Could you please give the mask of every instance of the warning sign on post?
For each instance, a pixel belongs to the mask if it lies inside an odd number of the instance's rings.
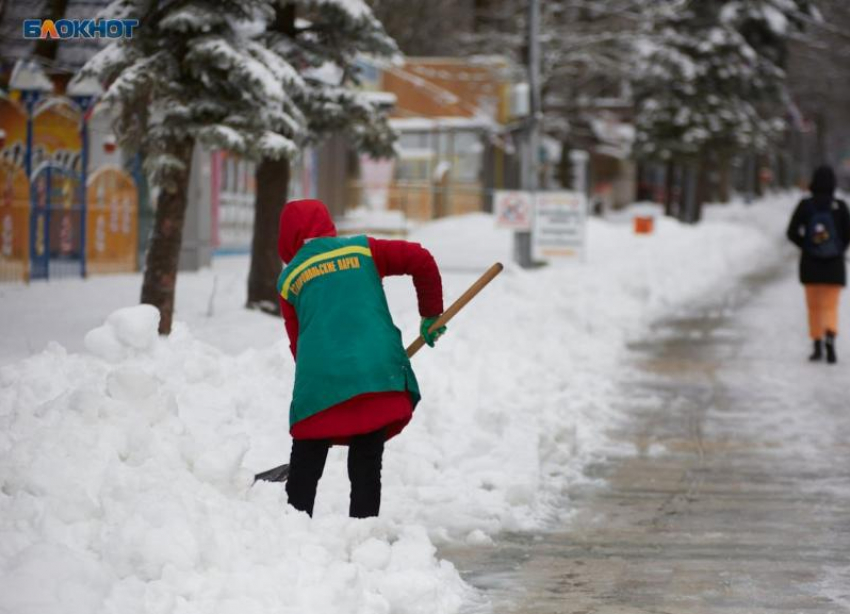
[[[532,230],[533,208],[533,193],[525,191],[495,191],[493,204],[497,227],[523,231],[528,231]]]
[[[584,195],[579,192],[563,191],[537,192],[532,237],[532,255],[535,260],[547,260],[557,258],[583,258],[585,245],[586,203]]]

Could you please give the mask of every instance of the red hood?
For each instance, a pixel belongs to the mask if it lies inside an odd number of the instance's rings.
[[[332,237],[337,235],[337,231],[325,204],[318,200],[297,200],[286,203],[280,218],[278,245],[278,253],[283,262],[289,263],[298,251],[308,239],[320,237]]]

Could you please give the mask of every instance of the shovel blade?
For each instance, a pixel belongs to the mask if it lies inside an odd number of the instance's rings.
[[[284,482],[287,480],[289,473],[289,464],[284,464],[274,468],[255,475],[255,481],[280,482]]]

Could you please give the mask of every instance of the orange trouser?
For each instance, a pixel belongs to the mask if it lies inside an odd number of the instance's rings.
[[[827,331],[838,334],[838,314],[839,298],[842,286],[835,284],[806,284],[805,288],[810,330],[810,338],[815,339],[820,339],[824,337]]]

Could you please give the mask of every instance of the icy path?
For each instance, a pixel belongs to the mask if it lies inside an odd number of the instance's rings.
[[[801,288],[791,274],[794,265],[787,260],[759,279],[753,278],[722,302],[665,320],[643,342],[630,347],[639,375],[623,385],[623,406],[633,419],[613,436],[625,444],[623,452],[590,469],[606,483],[573,491],[570,502],[579,510],[566,532],[503,534],[491,549],[445,551],[443,555],[454,561],[468,581],[485,590],[496,612],[549,613],[703,613],[850,612],[850,445],[850,402],[847,384],[850,373],[850,343],[844,337],[840,365],[808,364]],[[850,322],[850,303],[845,295],[841,313],[844,323]]]

